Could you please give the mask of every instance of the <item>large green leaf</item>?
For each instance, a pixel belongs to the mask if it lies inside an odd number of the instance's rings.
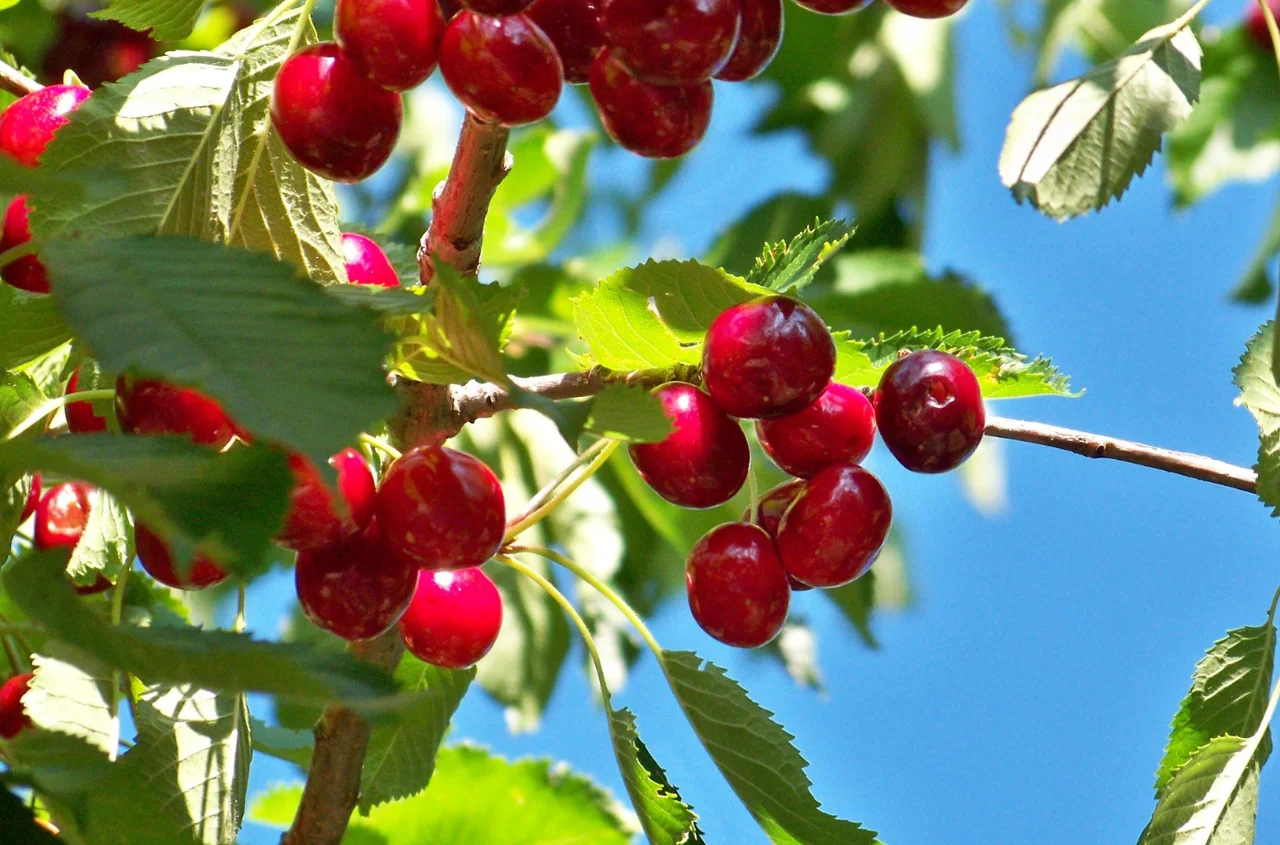
[[[1241,393],[1240,400],[1253,416],[1259,428],[1260,434],[1257,465],[1259,499],[1272,510],[1272,516],[1280,516],[1280,391],[1274,370],[1277,359],[1273,358],[1274,323],[1268,322],[1248,342],[1240,363],[1234,370],[1234,380]]]
[[[134,549],[132,520],[128,512],[114,496],[99,488],[92,493],[90,499],[91,507],[88,519],[72,553],[66,572],[74,584],[81,585],[92,585],[101,577],[114,583],[122,569],[132,562]]]
[[[49,641],[33,659],[35,673],[28,692],[23,698],[24,710],[37,728],[75,736],[101,752],[110,755],[116,751],[118,739],[109,704],[111,696],[112,673],[98,661],[84,653],[55,641]]]
[[[1249,845],[1254,842],[1260,763],[1256,758],[1257,738],[1247,739],[1231,736],[1219,736],[1200,749],[1178,771],[1165,787],[1151,820],[1138,841],[1138,845]]]
[[[0,366],[7,370],[21,369],[42,357],[71,339],[71,333],[59,314],[52,296],[25,293],[7,284],[0,286]]]
[[[106,8],[92,13],[94,17],[114,19],[137,31],[149,31],[154,38],[164,41],[180,41],[192,33],[206,0],[107,0]]]
[[[608,715],[613,748],[627,790],[645,833],[651,845],[703,845],[702,833],[697,824],[697,815],[682,799],[679,792],[669,781],[664,770],[656,762],[638,734],[634,715],[628,709],[614,710],[610,706]]]

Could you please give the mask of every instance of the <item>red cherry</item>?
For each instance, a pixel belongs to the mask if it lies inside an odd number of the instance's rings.
[[[114,584],[99,573],[94,582],[88,585],[75,585],[74,590],[80,596],[99,594],[112,588]]]
[[[65,9],[58,17],[58,36],[44,58],[43,71],[45,78],[62,79],[67,70],[74,70],[85,85],[95,89],[104,83],[115,81],[137,69],[157,52],[157,43],[146,34],[134,31],[116,21],[93,19],[81,13],[68,13]]]
[[[840,15],[852,13],[868,5],[869,0],[794,0],[798,5],[810,11],[826,15]]]
[[[88,401],[75,401],[67,404],[64,409],[69,430],[73,433],[90,433],[103,432],[108,429],[108,420],[94,411],[93,403]],[[69,380],[65,393],[72,394],[78,391],[80,371],[78,367]]]
[[[335,39],[355,67],[368,79],[392,91],[407,91],[427,79],[436,67],[440,41],[446,22],[436,0],[339,0],[335,8],[334,27]]]
[[[191,388],[173,386],[157,380],[141,379],[130,376],[120,376],[117,381],[116,413],[122,429],[127,432],[142,435],[187,434],[197,443],[207,444],[219,449],[224,448],[239,431],[216,401]]]
[[[742,0],[742,24],[740,36],[734,50],[725,66],[714,77],[726,81],[743,81],[753,78],[763,71],[773,59],[781,45],[784,31],[784,17],[783,0]]]
[[[555,46],[563,66],[565,81],[575,85],[587,83],[591,64],[596,54],[605,44],[599,8],[600,0],[534,0],[527,10],[527,16],[545,33]]]
[[[750,450],[740,426],[721,411],[707,395],[693,385],[673,381],[653,391],[674,424],[674,431],[662,442],[632,445],[629,450],[632,461],[642,477],[665,500],[685,508],[710,508],[728,501],[742,488],[749,470]]]
[[[981,442],[985,427],[985,411],[979,383],[970,367],[954,356],[934,350],[922,350],[898,359],[883,373],[875,398],[876,415],[882,439],[893,455],[909,470],[925,473],[940,473],[954,469],[966,460]]]
[[[669,84],[707,80],[726,65],[735,46],[742,20],[741,0],[601,0],[601,13],[605,37],[621,64],[638,79],[649,83]]]
[[[0,267],[0,278],[13,287],[33,293],[46,294],[51,290],[46,269],[35,254],[23,256]],[[31,242],[26,195],[17,195],[6,209],[3,224],[3,232],[0,236],[0,253]]]
[[[498,552],[505,532],[505,504],[501,486],[496,476],[482,461],[468,454],[436,446],[421,446],[408,451],[389,468],[377,492],[376,517],[382,528],[385,541],[393,553],[403,556],[430,570],[455,570],[478,566]]]
[[[764,418],[780,416],[801,411],[814,401],[830,382],[835,370],[835,346],[830,334],[820,317],[804,304],[784,296],[766,296],[728,308],[714,320],[706,335],[703,357],[703,373],[706,389],[719,406],[731,415],[744,418]]]
[[[1261,8],[1255,0],[1246,0],[1245,17],[1245,25],[1253,40],[1264,50],[1270,52],[1274,49],[1266,19]],[[1268,5],[1273,15],[1280,21],[1280,0],[1268,0]]]
[[[490,651],[500,632],[503,613],[500,594],[492,581],[478,567],[448,572],[419,571],[415,592],[407,610],[399,621],[399,630],[408,650],[422,661],[444,668],[461,669],[474,665]]]
[[[343,254],[349,283],[354,284],[378,286],[388,288],[399,287],[399,278],[397,272],[381,248],[371,239],[363,235],[345,232],[342,236]]]
[[[91,92],[87,88],[73,85],[52,85],[22,97],[10,106],[0,118],[0,150],[25,167],[35,167],[57,130],[67,123],[69,114],[88,98]]]
[[[482,120],[514,126],[535,122],[548,116],[559,100],[564,78],[563,70],[554,44],[528,16],[521,14],[493,17],[464,10],[454,17],[446,28],[441,47],[440,65],[443,78],[459,101]]]
[[[438,5],[441,12],[446,21],[451,20],[461,9],[460,3],[455,0],[438,0]]]
[[[339,182],[357,182],[373,174],[388,160],[399,134],[402,120],[402,107],[399,95],[366,79],[335,43],[325,42],[308,46],[284,61],[275,79],[270,108],[272,122],[281,139],[301,165],[323,177]]]
[[[854,580],[870,567],[886,540],[892,520],[892,509],[888,493],[876,477],[864,469],[850,465],[835,465],[824,469],[807,482],[803,490],[785,513],[777,533],[777,546],[780,558],[788,573],[803,583],[816,587],[836,587]]]
[[[742,523],[730,523],[716,528],[701,538],[690,552],[686,566],[686,582],[690,607],[695,620],[706,633],[727,645],[744,648],[755,648],[767,644],[780,632],[788,612],[790,593],[787,577],[768,534],[758,526]]]
[[[334,494],[324,483],[315,466],[304,456],[296,453],[289,456],[289,464],[294,474],[295,484],[291,494],[291,503],[284,528],[277,538],[279,544],[296,551],[330,549],[343,543],[367,525],[373,517],[376,487],[372,472],[358,451],[348,448],[330,458],[329,464],[337,470],[338,494],[343,504],[342,513],[335,510]]]
[[[307,616],[320,627],[344,639],[351,641],[370,639],[387,631],[400,619],[414,594],[420,570],[412,561],[388,552],[382,543],[375,519],[364,530],[340,545],[303,551],[298,555],[295,570],[295,584],[300,604]]]
[[[840,463],[860,464],[872,449],[876,429],[875,412],[869,399],[858,389],[831,382],[813,403],[802,410],[785,416],[756,421],[756,429],[761,445],[778,466],[791,475],[806,479],[829,465]]]
[[[201,590],[224,581],[230,575],[204,555],[197,555],[190,564],[185,576],[180,576],[176,568],[169,549],[162,539],[142,524],[138,524],[135,529],[135,535],[138,559],[144,570],[155,580],[168,587],[184,590]]]
[[[764,496],[758,504],[757,524],[776,542],[777,532],[786,509],[790,506],[803,490],[804,480],[792,480],[776,487]],[[813,590],[812,587],[797,580],[788,573],[788,582],[793,592]],[[751,510],[749,506],[744,512],[742,522],[751,522]]]
[[[884,0],[888,5],[903,14],[915,17],[929,19],[946,17],[956,14],[965,6],[968,0]]]
[[[42,496],[42,479],[39,473],[35,473],[32,477],[32,482],[29,494],[20,517],[19,523],[24,522],[34,514],[39,501]]]
[[[36,507],[35,516],[34,544],[37,549],[46,550],[57,548],[73,549],[80,539],[91,509],[91,496],[95,489],[93,485],[83,482],[66,482],[55,486],[44,492]]]
[[[530,4],[531,0],[460,0],[460,5],[465,9],[478,14],[492,16],[506,16],[516,14],[525,10]]]
[[[714,99],[713,87],[709,81],[670,85],[649,84],[636,79],[615,59],[610,50],[601,50],[590,67],[589,80],[590,90],[605,130],[616,143],[635,154],[651,158],[674,158],[689,152],[702,140],[709,126]]]
[[[28,692],[34,673],[25,673],[10,677],[0,688],[0,738],[12,739],[23,731],[34,727],[22,703],[22,698]]]

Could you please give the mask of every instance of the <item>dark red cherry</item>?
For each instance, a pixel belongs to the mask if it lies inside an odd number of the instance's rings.
[[[201,590],[224,581],[230,575],[206,556],[198,555],[192,560],[185,575],[179,575],[170,551],[162,539],[142,524],[137,524],[135,534],[138,559],[144,570],[155,580],[168,587],[184,590]]]
[[[428,78],[436,67],[440,41],[446,22],[436,0],[337,0],[334,21],[335,39],[351,62],[366,78],[391,91],[403,91],[413,88]]]
[[[25,673],[12,676],[0,686],[0,738],[12,739],[23,731],[34,727],[22,703],[22,698],[28,692],[34,673]]]
[[[827,466],[838,463],[860,464],[872,449],[876,429],[875,410],[862,391],[832,381],[815,401],[802,410],[785,416],[756,421],[756,429],[761,445],[778,466],[789,474],[803,478],[810,477]]]
[[[861,467],[835,464],[825,469],[806,482],[804,489],[784,514],[777,536],[777,546],[780,558],[787,572],[801,582],[816,587],[836,587],[854,580],[870,567],[886,540],[892,521],[892,510],[888,493],[876,477]]]
[[[840,15],[852,13],[868,5],[870,0],[794,0],[798,5],[810,11],[826,15]]]
[[[343,254],[349,283],[390,288],[399,286],[399,278],[395,269],[381,248],[371,239],[363,235],[345,232],[342,236]]]
[[[19,523],[24,522],[35,513],[38,503],[42,496],[42,479],[40,473],[35,473],[32,477],[32,481],[28,497],[21,513]]]
[[[447,572],[419,571],[416,590],[407,610],[399,621],[399,631],[409,652],[425,662],[445,668],[460,669],[472,666],[490,651],[500,632],[503,614],[500,594],[492,581],[477,567]]]
[[[738,41],[728,62],[715,74],[715,78],[726,81],[744,81],[755,77],[765,69],[775,56],[782,42],[784,27],[783,0],[742,0],[742,26]]]
[[[157,43],[145,33],[135,31],[114,20],[99,20],[85,15],[85,3],[68,4],[58,15],[58,31],[56,39],[43,58],[44,78],[61,80],[67,70],[73,70],[84,84],[95,89],[107,82],[115,81],[137,69],[159,51]]]
[[[505,532],[505,504],[501,486],[496,476],[482,461],[468,454],[436,446],[423,446],[409,450],[388,469],[377,492],[376,513],[386,543],[392,552],[406,557],[428,570],[455,570],[478,566],[498,552]]]
[[[565,81],[575,85],[587,83],[591,64],[596,54],[605,44],[599,6],[601,0],[534,0],[525,13],[545,33],[555,46],[563,66]]]
[[[372,520],[359,534],[336,546],[303,551],[298,555],[295,570],[295,583],[300,604],[307,616],[320,627],[344,639],[351,641],[370,639],[387,631],[400,619],[414,594],[420,570],[412,561],[388,552],[382,543],[376,520]]]
[[[719,406],[731,415],[743,418],[769,418],[798,412],[814,401],[828,385],[835,370],[835,345],[829,332],[819,316],[806,305],[784,296],[767,296],[731,307],[720,314],[707,331],[703,355],[703,375],[706,389]]]
[[[438,5],[442,14],[446,21],[450,20],[461,10],[461,6],[458,0],[438,0]]]
[[[90,433],[103,432],[108,429],[108,421],[106,417],[96,413],[92,402],[86,401],[69,402],[65,407],[65,413],[69,430],[73,433]],[[69,380],[66,389],[66,394],[78,393],[80,369],[78,367]]]
[[[295,481],[285,526],[277,540],[281,545],[296,551],[333,548],[344,542],[368,525],[373,516],[376,488],[372,472],[358,451],[348,448],[330,458],[329,464],[337,470],[338,496],[342,507],[336,507],[334,492],[325,485],[314,464],[304,456],[296,453],[289,456],[289,462]]]
[[[1263,49],[1270,52],[1274,49],[1266,19],[1256,0],[1246,0],[1245,17],[1245,25],[1253,40]],[[1269,8],[1275,17],[1280,21],[1280,0],[1267,0]]]
[[[689,152],[702,140],[709,126],[714,99],[713,87],[709,81],[670,85],[649,84],[636,79],[614,58],[610,50],[601,50],[592,64],[589,75],[590,90],[605,130],[616,143],[635,154],[650,158],[674,158]]]
[[[531,0],[460,0],[460,5],[465,9],[478,14],[492,16],[504,16],[516,14],[525,10],[530,4]]]
[[[956,14],[965,6],[968,0],[884,0],[888,5],[903,14],[915,17],[929,19],[946,17]]]
[[[635,444],[629,448],[631,459],[642,477],[665,500],[685,508],[708,508],[727,502],[742,488],[749,470],[750,450],[740,426],[720,410],[707,394],[690,384],[672,382],[653,391],[674,425],[674,431],[659,443]]]
[[[49,293],[50,285],[46,269],[35,254],[29,254],[11,261],[0,268],[0,279],[18,289],[39,294]],[[29,226],[28,211],[25,195],[18,195],[11,202],[5,212],[2,235],[0,235],[0,253],[30,242],[32,237]]]
[[[727,63],[735,46],[741,23],[742,0],[601,0],[601,16],[606,40],[623,66],[637,78],[646,82],[666,84],[708,80]]]
[[[521,14],[494,17],[463,10],[449,22],[442,41],[440,60],[442,76],[458,100],[481,120],[513,126],[536,122],[550,114],[560,97],[564,76],[559,57],[551,40],[527,15]]]
[[[690,607],[695,620],[706,633],[727,645],[744,648],[760,647],[774,639],[780,631],[787,616],[790,594],[786,573],[780,563],[771,538],[759,526],[742,523],[730,523],[716,528],[701,538],[690,551],[686,566],[686,582]]]
[[[80,540],[91,509],[91,497],[95,489],[93,485],[83,482],[66,482],[55,486],[44,492],[39,501],[35,511],[34,544],[37,549],[46,550],[57,548],[73,549]]]
[[[792,480],[776,487],[764,496],[759,503],[756,523],[776,542],[777,532],[786,509],[791,505],[803,489],[804,480]],[[812,587],[797,580],[788,574],[788,580],[792,591],[810,591]],[[743,522],[751,522],[751,510],[749,505],[742,517]]]
[[[77,594],[81,596],[99,594],[108,590],[114,586],[112,582],[106,579],[103,575],[99,574],[93,583],[86,585],[74,585],[74,589]]]
[[[239,431],[216,401],[191,388],[173,386],[160,381],[124,375],[117,379],[116,413],[122,429],[127,432],[141,435],[182,434],[188,435],[197,443],[207,444],[220,449],[225,447]]]
[[[273,125],[286,146],[300,164],[323,177],[340,182],[361,181],[376,172],[389,158],[399,134],[402,120],[402,107],[399,95],[366,79],[335,43],[325,42],[307,46],[284,61],[275,79],[270,108]]]
[[[909,470],[925,473],[939,473],[953,469],[965,461],[981,442],[985,427],[985,411],[979,382],[970,367],[954,356],[934,350],[924,350],[912,353],[893,362],[882,376],[875,398],[876,415],[882,439],[893,455]]]
[[[74,85],[52,85],[22,97],[10,106],[0,118],[0,149],[21,165],[34,168],[55,134],[68,120],[68,115],[91,95],[87,88]]]

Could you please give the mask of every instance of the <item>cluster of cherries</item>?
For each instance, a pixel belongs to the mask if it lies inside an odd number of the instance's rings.
[[[890,364],[870,400],[863,391],[835,382],[836,348],[820,316],[801,303],[783,296],[768,296],[732,307],[718,316],[706,334],[702,373],[706,392],[688,383],[668,383],[655,390],[675,428],[663,442],[631,446],[631,459],[644,480],[667,501],[687,508],[708,508],[728,502],[742,488],[750,469],[750,447],[736,418],[753,419],[760,444],[775,463],[795,479],[771,490],[737,522],[719,526],[700,539],[690,552],[686,568],[688,598],[695,621],[711,636],[734,647],[758,647],[771,641],[780,631],[788,613],[791,590],[838,587],[866,573],[887,540],[893,511],[885,486],[860,465],[871,450],[877,429],[892,454],[908,469],[929,474],[952,470],[973,453],[984,434],[985,414],[979,382],[971,369],[958,358],[932,349],[910,353]]]

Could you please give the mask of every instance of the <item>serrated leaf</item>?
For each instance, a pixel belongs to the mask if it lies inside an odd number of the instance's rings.
[[[1257,808],[1259,764],[1254,755],[1257,746],[1254,741],[1231,736],[1215,738],[1200,749],[1177,773],[1167,785],[1151,820],[1138,841],[1138,845],[1242,845],[1253,843]]]
[[[803,288],[812,282],[819,269],[846,244],[857,228],[843,219],[825,220],[819,219],[789,240],[767,245],[746,279],[747,284],[755,284],[779,292]]]
[[[37,728],[75,736],[105,754],[114,754],[118,739],[109,704],[111,695],[112,673],[93,657],[56,641],[50,641],[33,657],[34,673],[29,690],[23,698],[24,710]]]
[[[438,384],[463,383],[473,378],[499,383],[508,382],[502,357],[502,350],[511,332],[517,299],[513,294],[495,285],[483,285],[473,278],[463,278],[452,268],[439,261],[432,285],[435,297],[433,313],[397,323],[402,333],[411,336],[401,339],[394,354],[394,369],[415,380]]]
[[[114,496],[99,488],[91,494],[89,517],[73,551],[66,571],[74,584],[86,586],[94,584],[100,577],[115,583],[120,571],[133,560],[133,524],[129,513]]]
[[[624,783],[645,833],[651,845],[703,845],[702,833],[697,824],[698,815],[682,799],[679,792],[669,781],[664,770],[660,767],[638,735],[634,714],[627,709],[613,710],[610,706],[608,715],[613,748]]]
[[[91,13],[92,17],[116,20],[133,29],[142,32],[150,31],[151,36],[162,41],[180,41],[192,33],[206,0],[107,0],[106,8]]]
[[[26,293],[6,284],[0,286],[0,364],[6,370],[22,369],[71,340],[71,331],[63,321],[51,296]]]
[[[1032,94],[1014,111],[1000,159],[1000,177],[1019,202],[1027,200],[1041,212],[1058,220],[1100,209],[1123,194],[1134,176],[1143,172],[1162,143],[1162,137],[1187,117],[1199,95],[1201,49],[1193,33],[1181,22],[1150,30],[1123,54],[1070,81]]]
[[[1241,392],[1239,400],[1253,416],[1260,430],[1258,458],[1255,468],[1258,473],[1258,498],[1270,508],[1273,516],[1280,517],[1280,389],[1277,385],[1274,369],[1276,360],[1273,356],[1274,322],[1267,322],[1248,342],[1240,363],[1234,370],[1234,382]]]

